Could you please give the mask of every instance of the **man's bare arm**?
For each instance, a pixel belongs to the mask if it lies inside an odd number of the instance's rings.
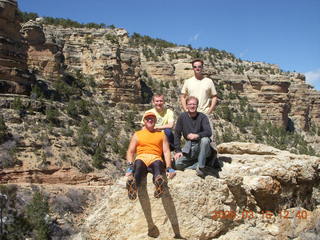
[[[174,125],[174,121],[173,121],[171,122],[170,122],[167,124],[161,126],[155,127],[155,129],[162,130],[168,128],[172,129]]]
[[[181,94],[180,96],[180,100],[182,107],[185,112],[187,111],[186,102],[186,96],[187,98],[186,94]]]
[[[208,114],[210,114],[215,110],[217,103],[217,99],[218,99],[216,95],[214,96],[213,96],[211,100],[211,104],[209,108]]]
[[[127,151],[126,158],[128,162],[129,163],[133,163],[134,161],[134,156],[136,152],[137,143],[137,139],[135,135],[135,133],[132,137]]]
[[[168,168],[171,168],[172,167],[171,160],[171,154],[170,150],[169,143],[166,136],[164,134],[163,145],[163,151],[166,164],[167,169]]]

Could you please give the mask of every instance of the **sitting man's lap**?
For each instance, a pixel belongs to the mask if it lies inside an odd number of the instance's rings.
[[[190,152],[184,152],[182,156],[178,159],[175,162],[175,168],[178,170],[183,170],[187,168],[194,169],[195,169],[199,166],[200,168],[204,168],[206,163],[206,158],[207,158],[211,155],[210,140],[208,137],[203,137],[205,138],[201,138],[201,140],[197,142],[188,142],[185,144],[191,144],[189,151]]]

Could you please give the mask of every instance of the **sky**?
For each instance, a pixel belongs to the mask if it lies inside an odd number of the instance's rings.
[[[284,71],[293,71],[305,74],[308,83],[320,91],[320,0],[192,0],[89,0],[17,0],[19,9],[26,12],[34,12],[41,16],[46,16],[60,18],[67,18],[82,23],[95,22],[126,29],[130,34],[137,33],[155,38],[159,38],[180,45],[190,45],[195,48],[211,47],[232,53],[243,60],[276,64]]]

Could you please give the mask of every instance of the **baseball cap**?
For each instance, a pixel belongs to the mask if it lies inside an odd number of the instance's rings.
[[[151,117],[157,118],[155,114],[156,113],[150,112],[146,112],[144,115],[144,119],[147,117],[153,116]]]

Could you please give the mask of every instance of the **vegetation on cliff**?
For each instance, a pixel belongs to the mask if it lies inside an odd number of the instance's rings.
[[[112,25],[107,26],[106,24],[102,23],[99,24],[91,22],[89,23],[80,23],[76,21],[69,19],[61,18],[47,17],[43,17],[43,22],[44,24],[61,26],[67,28],[72,28],[70,27],[77,28],[95,28],[95,29],[108,27],[109,28],[116,28],[114,27],[116,26]],[[22,22],[26,22],[30,20],[36,20],[36,18],[40,18],[38,14],[33,12],[26,12],[18,11],[19,17],[21,18]]]

